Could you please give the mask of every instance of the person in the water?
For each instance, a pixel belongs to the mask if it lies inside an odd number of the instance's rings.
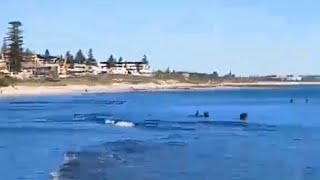
[[[291,98],[290,103],[293,103],[295,101],[292,99]]]
[[[248,117],[248,113],[241,113],[240,116],[240,120],[243,121],[247,121]]]
[[[203,115],[205,117],[209,117],[209,112],[205,111]]]
[[[307,97],[305,100],[305,103],[309,103],[309,99]]]
[[[199,111],[197,110],[195,114],[196,117],[200,116],[199,115]]]

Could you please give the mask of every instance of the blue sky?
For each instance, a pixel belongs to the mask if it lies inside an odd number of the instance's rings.
[[[153,69],[164,69],[168,67],[177,70],[181,70],[211,72],[216,70],[222,74],[226,73],[230,70],[236,74],[245,75],[268,74],[320,74],[320,10],[320,1],[316,0],[189,0],[60,0],[50,1],[46,0],[0,0],[0,37],[5,35],[9,21],[20,20],[23,24],[25,46],[37,52],[43,53],[47,47],[52,54],[65,54],[67,49],[74,53],[79,49],[87,50],[92,47],[97,60],[106,60],[112,52],[116,57],[122,55],[124,59],[131,60],[141,59],[144,53],[149,57]]]

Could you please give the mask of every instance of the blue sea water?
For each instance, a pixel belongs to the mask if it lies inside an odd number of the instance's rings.
[[[23,179],[42,180],[46,179],[75,180],[121,180],[125,179],[136,180],[210,180],[214,179],[225,180],[320,180],[320,87],[303,86],[275,89],[245,89],[200,91],[111,93],[53,96],[4,98],[0,100],[0,179],[6,180]],[[197,118],[192,116],[197,110],[210,112],[210,118]],[[247,112],[249,116],[248,124],[239,122],[239,113]],[[294,98],[294,103],[290,103],[290,98]],[[307,97],[309,102],[304,102]]]

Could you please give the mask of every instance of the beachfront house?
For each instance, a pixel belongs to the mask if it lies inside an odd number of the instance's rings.
[[[58,76],[58,71],[59,73],[60,69],[59,63],[56,62],[57,57],[53,56],[47,57],[37,54],[32,54],[28,55],[24,55],[21,64],[21,68],[23,76],[26,77],[43,76],[48,77]]]
[[[152,72],[148,63],[139,61],[131,61],[129,62],[111,62],[113,63],[107,62],[100,62],[100,66],[101,70],[103,73],[114,74],[119,74],[138,75],[143,75],[147,76],[152,74]]]
[[[0,74],[9,74],[8,65],[8,63],[6,59],[4,54],[2,53],[0,53]]]
[[[176,74],[179,74],[183,76],[185,78],[183,79],[187,79],[186,80],[190,78],[190,72],[181,71],[177,71],[179,72],[176,72]]]
[[[302,81],[302,77],[298,75],[287,75],[286,78],[287,81]]]
[[[82,64],[78,63],[74,63],[73,65],[68,68],[67,69],[68,74],[81,75],[79,76],[84,75],[91,74],[96,75],[100,73],[101,73],[101,69],[97,66],[93,65]]]

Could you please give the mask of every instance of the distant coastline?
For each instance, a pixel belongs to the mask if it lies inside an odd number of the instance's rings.
[[[0,88],[2,92],[0,95],[0,97],[25,96],[57,95],[70,94],[95,93],[107,93],[126,92],[149,91],[178,91],[201,90],[221,90],[251,88],[277,88],[297,86],[320,86],[320,82],[258,82],[238,83],[234,82],[222,83],[206,83],[202,84],[182,83],[169,81],[168,83],[164,81],[162,84],[150,83],[141,83],[137,84],[123,83],[116,83],[100,85],[60,85],[62,86],[57,85],[53,86],[47,85],[43,86],[21,85],[2,87]]]

